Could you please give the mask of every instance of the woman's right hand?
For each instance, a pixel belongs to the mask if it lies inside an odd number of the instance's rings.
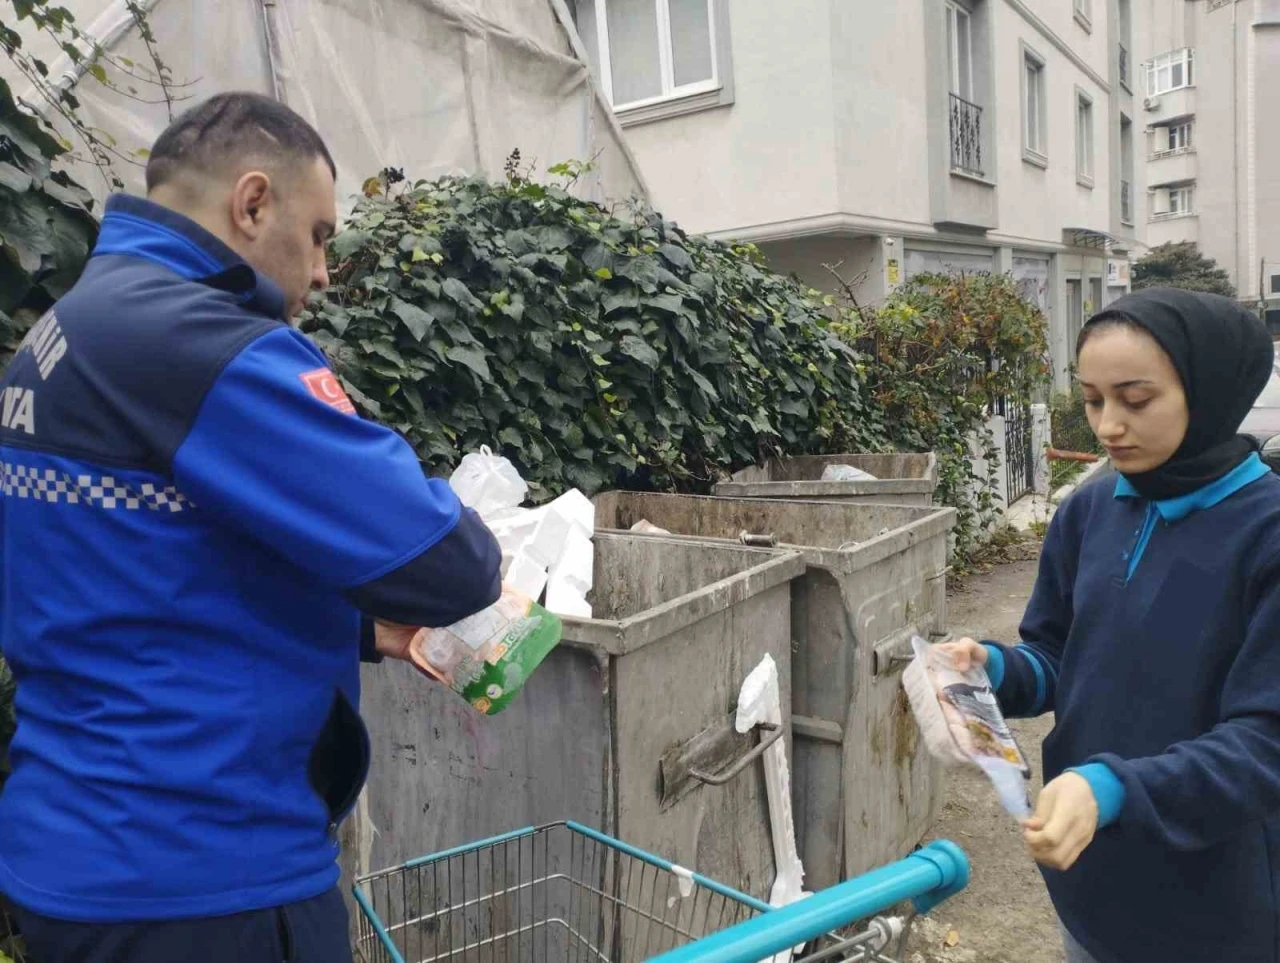
[[[943,643],[935,645],[933,649],[947,656],[957,671],[962,672],[968,671],[973,664],[984,666],[988,663],[989,652],[986,647],[970,638],[966,637],[953,642]]]

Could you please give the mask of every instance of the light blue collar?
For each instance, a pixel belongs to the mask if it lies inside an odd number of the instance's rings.
[[[1189,494],[1169,499],[1153,501],[1156,509],[1166,522],[1175,522],[1194,512],[1211,508],[1250,484],[1266,476],[1270,470],[1255,452],[1228,474]],[[1142,497],[1128,480],[1121,474],[1116,480],[1114,498],[1138,498]]]

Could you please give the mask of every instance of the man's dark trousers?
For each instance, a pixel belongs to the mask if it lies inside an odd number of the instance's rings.
[[[280,907],[211,918],[127,924],[72,923],[50,919],[9,906],[25,939],[28,955],[40,963],[267,963],[351,963],[347,909],[337,888],[317,897]]]

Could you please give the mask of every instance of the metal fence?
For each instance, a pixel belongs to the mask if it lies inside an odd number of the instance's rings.
[[[950,125],[951,163],[952,168],[979,175],[983,175],[982,160],[982,108],[952,93],[950,97],[949,121]]]

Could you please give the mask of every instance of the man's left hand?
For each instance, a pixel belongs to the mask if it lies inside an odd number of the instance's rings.
[[[1024,837],[1033,858],[1042,865],[1059,870],[1068,870],[1093,840],[1097,827],[1099,811],[1092,789],[1086,779],[1073,772],[1068,772],[1049,782],[1038,796],[1035,814],[1023,823]]]
[[[375,645],[377,652],[384,657],[410,661],[410,644],[421,628],[375,620]]]

